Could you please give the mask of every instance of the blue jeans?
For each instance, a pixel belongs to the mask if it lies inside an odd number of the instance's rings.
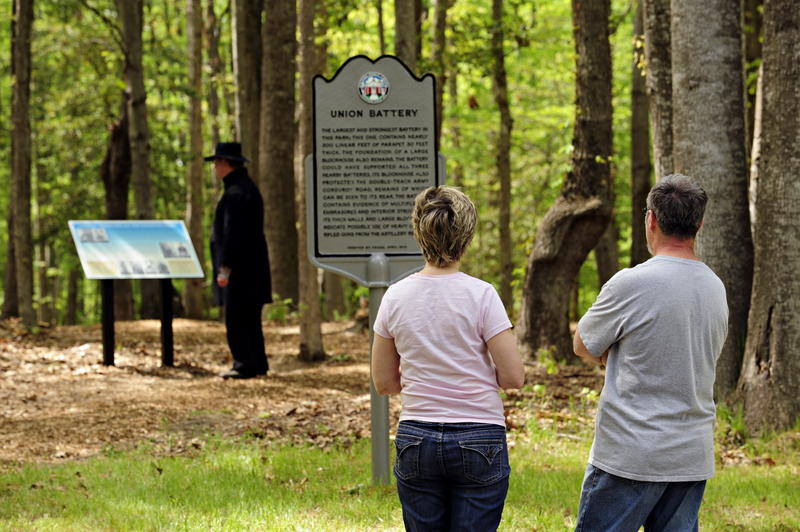
[[[651,482],[631,480],[610,474],[589,464],[585,474],[579,506],[576,532],[637,532],[642,525],[646,532],[698,532],[698,513],[703,497],[706,481],[676,482]]]
[[[397,454],[394,470],[406,531],[442,531],[451,530],[484,532],[496,530],[500,521],[508,488],[509,467],[505,428],[498,425],[475,423],[434,423],[414,421],[401,421],[398,427],[395,443]]]

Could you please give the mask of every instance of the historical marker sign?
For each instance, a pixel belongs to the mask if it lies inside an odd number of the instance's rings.
[[[358,280],[359,274],[340,271],[342,264],[365,263],[370,255],[383,254],[389,260],[392,280],[409,272],[401,272],[404,263],[414,269],[421,265],[419,248],[413,237],[410,218],[414,198],[423,189],[443,183],[435,139],[434,77],[429,73],[418,79],[395,57],[383,56],[374,62],[363,55],[348,59],[330,81],[318,75],[313,82],[314,120],[314,154],[309,186],[309,226],[309,254],[313,262],[322,267],[334,264],[333,269]]]

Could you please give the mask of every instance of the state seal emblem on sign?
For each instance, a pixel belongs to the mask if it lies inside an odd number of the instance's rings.
[[[383,74],[376,72],[368,72],[360,78],[358,85],[358,91],[362,100],[371,104],[377,104],[383,102],[388,96],[390,85],[388,79]]]

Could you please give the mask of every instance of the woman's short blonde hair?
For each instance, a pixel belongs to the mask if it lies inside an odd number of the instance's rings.
[[[440,186],[428,188],[417,195],[412,215],[412,221],[414,236],[420,247],[427,262],[437,267],[446,267],[460,260],[474,235],[477,221],[476,208],[470,199],[462,192],[454,187]]]

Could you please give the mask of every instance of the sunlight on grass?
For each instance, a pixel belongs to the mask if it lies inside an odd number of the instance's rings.
[[[125,453],[109,452],[107,456],[59,465],[35,465],[8,470],[0,477],[0,530],[70,531],[75,530],[165,530],[188,531],[213,530],[276,530],[317,531],[402,530],[402,516],[393,486],[371,487],[369,441],[361,440],[349,448],[331,449],[266,446],[246,439],[233,441],[212,437],[191,456],[158,456],[148,447]],[[542,430],[512,436],[511,462],[513,473],[501,530],[572,531],[590,440],[590,434],[564,434]],[[741,530],[787,531],[800,529],[800,489],[797,458],[791,445],[774,465],[741,465],[721,467],[709,486],[701,514],[701,528],[714,531]]]

